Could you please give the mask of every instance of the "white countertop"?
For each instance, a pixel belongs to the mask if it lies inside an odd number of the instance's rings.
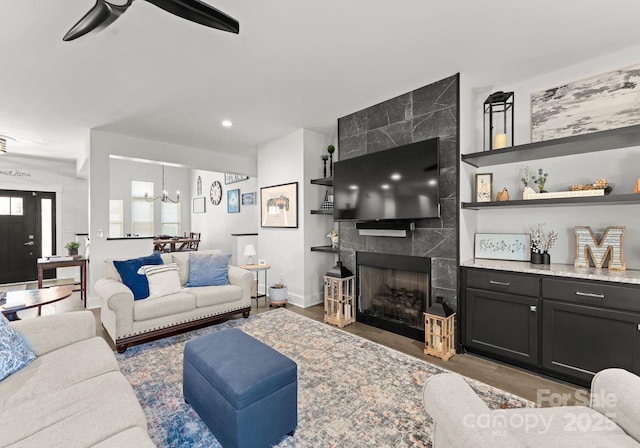
[[[539,265],[526,262],[514,261],[479,259],[472,259],[461,263],[461,266],[488,269],[527,273],[563,277],[614,282],[634,284],[640,284],[640,271],[636,270],[617,271],[615,270],[591,268],[577,268],[572,265],[561,264]]]

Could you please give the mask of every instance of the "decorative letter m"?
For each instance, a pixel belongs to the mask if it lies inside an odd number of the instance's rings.
[[[597,241],[590,227],[586,226],[575,226],[574,230],[576,238],[576,256],[574,262],[574,267],[589,267],[589,258],[591,258],[596,268],[602,268],[607,256],[609,256],[608,268],[614,270],[626,270],[626,264],[623,258],[623,240],[625,232],[625,226],[611,226],[607,227],[600,242]]]

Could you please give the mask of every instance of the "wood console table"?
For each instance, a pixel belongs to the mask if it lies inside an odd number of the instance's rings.
[[[43,271],[46,270],[68,267],[80,267],[80,282],[72,284],[79,287],[71,291],[79,291],[81,294],[81,299],[86,308],[86,297],[87,259],[85,258],[79,257],[72,260],[39,259],[37,263],[38,281],[38,288],[43,289]]]

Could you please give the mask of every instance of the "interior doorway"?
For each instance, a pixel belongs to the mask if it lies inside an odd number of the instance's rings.
[[[12,190],[0,190],[0,283],[13,283],[37,280],[37,259],[44,256],[55,255],[56,247],[56,192],[44,192]],[[52,278],[56,273],[50,272],[47,277]]]

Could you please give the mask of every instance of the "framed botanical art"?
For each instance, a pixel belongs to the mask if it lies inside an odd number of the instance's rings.
[[[255,192],[251,192],[249,193],[244,193],[241,195],[242,199],[242,205],[244,206],[251,205],[255,205],[255,197],[256,193]]]
[[[206,202],[205,197],[198,197],[193,199],[193,213],[205,213],[206,211]]]
[[[491,202],[493,196],[492,173],[486,173],[480,174],[480,173],[475,175],[475,202]]]
[[[240,213],[240,189],[235,189],[233,190],[228,190],[227,197],[228,213]]]
[[[292,183],[284,184],[267,187],[262,187],[260,191],[261,223],[261,227],[284,228],[298,228],[298,222],[297,198],[298,192],[298,181]]]
[[[531,234],[511,234],[489,233],[475,233],[475,244],[474,257],[481,259],[490,259],[520,261],[529,261],[531,254]]]

